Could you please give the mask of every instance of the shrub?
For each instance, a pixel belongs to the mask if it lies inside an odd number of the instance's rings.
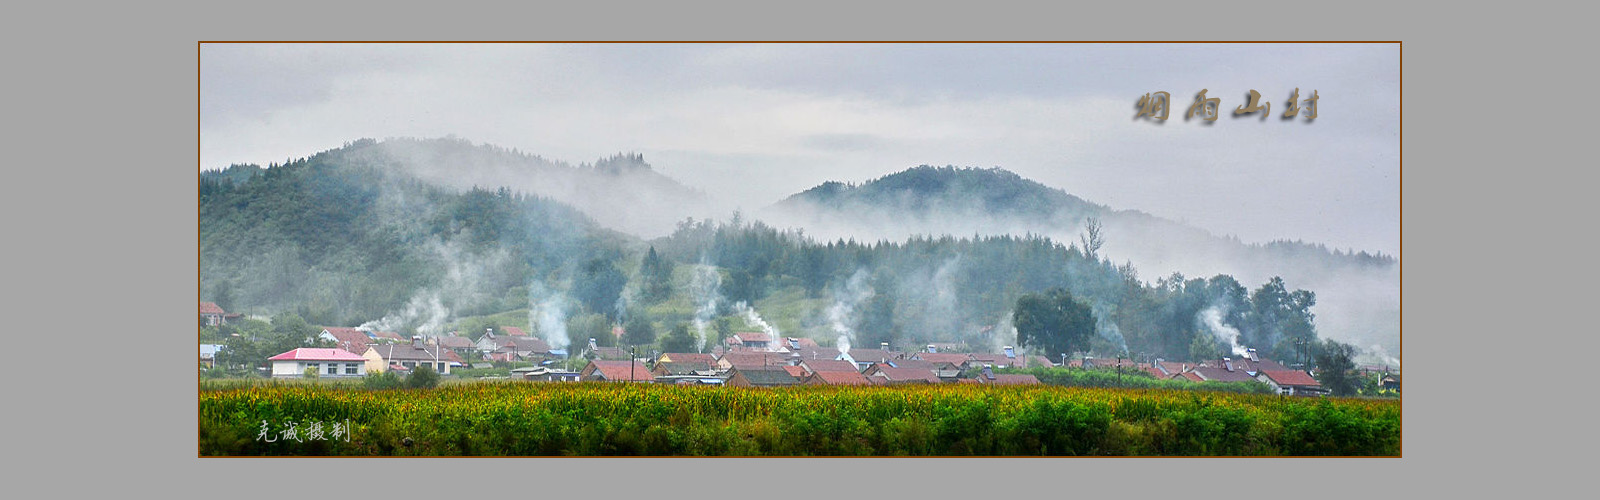
[[[399,388],[403,385],[401,380],[393,371],[383,371],[385,372],[370,373],[363,378],[363,386],[368,389],[378,390]]]
[[[439,375],[432,369],[427,369],[420,366],[412,371],[414,372],[406,378],[406,386],[410,388],[432,388],[437,386],[439,382]]]

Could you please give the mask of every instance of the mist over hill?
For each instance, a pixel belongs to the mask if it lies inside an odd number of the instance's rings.
[[[714,320],[752,315],[758,306],[791,334],[825,340],[916,342],[950,340],[1009,346],[1004,333],[1017,296],[1064,286],[1096,307],[1101,352],[1130,351],[1185,357],[1195,336],[1217,335],[1225,348],[1232,330],[1264,349],[1283,349],[1276,324],[1252,319],[1248,311],[1293,307],[1243,302],[1245,289],[1285,297],[1300,288],[1316,294],[1304,332],[1358,345],[1373,359],[1398,361],[1399,267],[1394,257],[1338,251],[1303,242],[1247,243],[1137,211],[1112,209],[999,169],[918,167],[858,185],[828,181],[744,218],[711,212],[709,196],[656,173],[639,155],[623,154],[576,166],[513,150],[454,139],[365,139],[281,165],[240,165],[200,174],[201,298],[249,313],[296,312],[313,323],[435,334],[461,327],[463,318],[512,314],[547,340],[600,336],[634,313],[668,328],[674,322],[692,322],[703,346]],[[1104,245],[1094,249],[1082,239],[1088,219],[1100,220]],[[1283,286],[1257,287],[1282,276]]]
[[[575,165],[496,146],[476,144],[457,138],[429,139],[393,138],[369,143],[346,152],[347,162],[406,174],[430,183],[462,189],[480,187],[492,189],[502,187],[551,199],[579,209],[601,225],[641,237],[654,237],[668,234],[677,222],[687,217],[705,218],[717,215],[712,209],[707,194],[685,186],[655,171],[639,154],[620,154],[597,160],[593,163]]]
[[[1274,241],[1255,245],[1135,210],[1119,210],[1089,201],[998,168],[935,167],[923,165],[860,184],[828,182],[793,195],[756,213],[756,217],[780,228],[801,228],[811,238],[899,241],[914,235],[1040,235],[1081,246],[1087,219],[1098,218],[1105,243],[1095,254],[1117,263],[1132,262],[1148,281],[1178,272],[1190,277],[1228,274],[1245,283],[1257,283],[1278,275],[1293,286],[1317,292],[1317,324],[1322,335],[1396,358],[1399,353],[1399,266],[1396,257],[1366,252],[1331,250],[1322,245],[1297,241]]]

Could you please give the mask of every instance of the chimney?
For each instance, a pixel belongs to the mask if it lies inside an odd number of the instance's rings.
[[[1013,346],[1004,346],[1003,350],[1007,358],[1014,358],[1016,357]]]

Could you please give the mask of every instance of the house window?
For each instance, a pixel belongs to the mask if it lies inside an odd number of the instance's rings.
[[[308,368],[312,371],[315,372],[319,370],[320,366],[318,363],[307,363],[306,366]]]
[[[406,362],[402,362],[402,366],[403,366],[408,369],[414,369],[418,363],[410,361],[404,361]]]
[[[334,375],[338,374],[338,363],[329,363],[327,366],[327,371],[326,373],[330,375]]]
[[[345,366],[345,374],[350,375],[354,375],[358,374],[358,369],[359,365],[355,363],[347,363]]]
[[[446,364],[442,362],[441,363],[437,363],[435,366],[436,371],[441,374],[445,373],[445,368]]]

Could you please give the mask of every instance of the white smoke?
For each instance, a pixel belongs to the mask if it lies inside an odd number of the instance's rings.
[[[1114,306],[1101,303],[1097,303],[1092,307],[1095,318],[1097,335],[1106,340],[1119,346],[1122,352],[1127,352],[1128,348],[1125,339],[1120,331],[1120,327],[1112,319]]]
[[[992,331],[991,342],[991,352],[1002,352],[1005,346],[1018,346],[1017,331],[1013,323],[1012,313],[1008,312],[1002,318],[1000,322],[995,325]],[[1046,353],[1047,356],[1051,353]]]
[[[1381,344],[1373,344],[1362,350],[1358,358],[1366,364],[1377,364],[1394,367],[1398,369],[1400,365],[1400,359],[1392,355]]]
[[[565,349],[571,342],[567,331],[566,318],[567,299],[564,293],[550,289],[539,281],[530,283],[528,292],[529,304],[529,321],[552,348]]]
[[[420,292],[412,297],[402,311],[385,315],[382,319],[366,322],[356,327],[357,330],[372,332],[398,332],[407,326],[412,326],[419,335],[434,337],[441,333],[451,317],[450,309],[445,306],[438,290]]]
[[[703,255],[700,264],[695,267],[695,271],[691,285],[691,295],[697,307],[693,321],[697,334],[696,344],[697,352],[704,352],[707,335],[706,330],[709,322],[715,315],[718,304],[721,300],[720,291],[721,278],[720,274],[714,266],[710,265],[707,258]]]
[[[745,315],[747,321],[752,324],[760,328],[772,341],[772,345],[776,345],[780,336],[779,330],[767,322],[751,307],[743,301],[740,301],[735,304],[735,308]]]
[[[874,295],[874,290],[867,281],[868,275],[865,269],[858,269],[846,283],[843,289],[835,292],[835,302],[828,308],[828,317],[830,325],[838,335],[836,343],[841,354],[847,353],[850,348],[853,335],[853,329],[850,325],[855,324],[855,310],[861,303]]]
[[[1216,305],[1200,311],[1198,318],[1202,324],[1206,326],[1209,332],[1216,337],[1219,341],[1228,345],[1234,356],[1242,356],[1247,353],[1246,348],[1238,343],[1239,330],[1222,322],[1222,318],[1225,312]]]
[[[445,327],[453,318],[453,310],[480,304],[493,298],[487,290],[499,288],[497,284],[491,282],[512,259],[504,248],[481,255],[469,251],[453,241],[432,239],[423,247],[428,250],[430,260],[442,270],[441,280],[434,285],[417,290],[408,301],[403,310],[386,314],[382,319],[366,322],[356,328],[360,330],[398,332],[408,326],[423,336],[436,337],[444,333]]]

